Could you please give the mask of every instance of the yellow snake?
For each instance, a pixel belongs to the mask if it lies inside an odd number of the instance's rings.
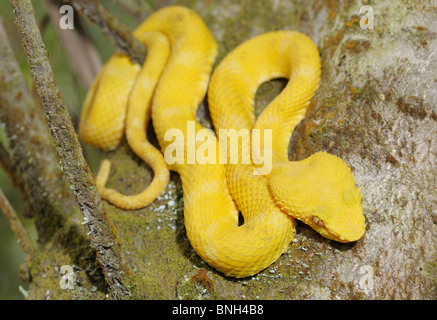
[[[146,140],[146,125],[151,116],[161,150],[164,154],[168,147],[180,146],[184,151],[184,158],[168,166],[172,170],[178,172],[182,180],[184,207],[184,219],[187,235],[196,252],[209,264],[227,276],[244,277],[258,273],[276,260],[287,248],[294,235],[296,218],[309,225],[325,237],[341,242],[356,241],[364,234],[365,220],[362,211],[360,190],[356,188],[351,171],[342,159],[324,152],[317,152],[305,160],[290,162],[287,155],[289,139],[295,127],[302,119],[320,80],[320,64],[318,51],[310,39],[299,32],[289,31],[270,32],[251,39],[237,47],[222,60],[215,70],[208,87],[209,77],[217,51],[217,45],[211,33],[196,13],[184,7],[173,6],[161,9],[153,14],[136,29],[134,34],[148,47],[148,55],[143,66],[132,64],[127,57],[117,53],[107,62],[87,95],[79,126],[79,134],[84,141],[106,150],[114,149],[122,139],[125,130],[127,140],[134,152],[154,169],[153,183],[143,192],[132,197],[104,187],[110,171],[110,162],[105,160],[97,177],[97,187],[102,197],[117,206],[126,209],[134,209],[144,207],[160,194],[168,182],[168,168],[161,154]],[[190,134],[187,124],[193,122],[195,135],[205,128],[196,121],[196,111],[208,88],[209,107],[216,132],[221,129],[261,129],[261,151],[272,155],[272,168],[263,174],[255,171],[261,167],[253,156],[249,164],[219,164],[219,141],[213,131],[202,131],[203,141],[196,141],[194,150],[200,153],[204,141],[216,141],[216,163],[202,163],[188,164],[187,138]],[[263,111],[255,123],[254,110],[254,99],[257,88],[264,82],[277,77],[289,78],[289,82],[283,90]],[[165,133],[175,128],[184,134],[184,141],[171,140]],[[271,145],[262,139],[265,129],[271,129],[273,140]],[[240,150],[252,150],[250,141],[241,141]],[[238,225],[239,211],[244,216],[244,224]]]

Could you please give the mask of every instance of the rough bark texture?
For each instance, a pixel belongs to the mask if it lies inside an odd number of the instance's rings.
[[[190,245],[184,230],[182,192],[178,177],[174,175],[165,193],[146,209],[126,212],[108,205],[108,214],[116,227],[133,270],[133,298],[180,299],[296,299],[437,299],[437,196],[436,192],[437,178],[437,78],[437,4],[429,1],[382,1],[374,2],[324,1],[254,1],[250,0],[204,1],[181,0],[176,2],[193,8],[202,16],[218,40],[220,47],[218,61],[235,46],[247,39],[263,32],[278,29],[296,29],[309,35],[320,49],[322,63],[322,81],[305,119],[294,133],[290,146],[290,160],[302,159],[319,150],[324,150],[343,158],[352,168],[357,184],[363,187],[363,205],[368,227],[363,238],[353,244],[340,244],[323,238],[304,225],[298,224],[295,240],[277,262],[256,276],[238,280],[227,278],[210,267],[199,258]],[[41,246],[39,257],[33,261],[31,271],[34,276],[29,293],[29,298],[104,298],[107,292],[97,269],[90,268],[82,260],[82,250],[89,250],[73,234],[63,233],[51,241],[51,250]],[[142,190],[151,180],[151,171],[124,145],[112,154],[113,168],[108,186],[129,194]],[[59,266],[73,263],[78,280],[73,290],[62,290],[59,285]],[[259,110],[284,84],[279,79],[262,87],[257,98]],[[373,7],[374,29],[360,29],[360,6],[367,4]],[[77,242],[78,250],[53,250],[61,243]],[[81,228],[77,223],[70,228]]]
[[[435,244],[437,239],[437,160],[437,81],[436,77],[437,63],[437,3],[426,1],[371,2],[374,13],[374,29],[361,30],[360,26],[359,5],[345,2],[319,11],[307,21],[308,32],[320,47],[323,64],[323,79],[306,119],[297,130],[293,144],[295,157],[300,159],[322,149],[342,157],[352,166],[357,184],[363,187],[363,205],[368,227],[364,238],[351,248],[340,246],[341,253],[323,254],[329,261],[322,272],[312,273],[312,280],[318,279],[323,285],[316,296],[325,298],[334,297],[365,297],[379,299],[435,299],[437,295],[437,248]],[[366,273],[370,266],[373,271],[372,290],[360,291],[360,271]],[[315,290],[319,287],[313,283],[311,287]],[[329,22],[320,25],[320,20]],[[334,278],[325,277],[332,274]]]
[[[15,185],[21,190],[23,199],[27,201],[28,207],[27,216],[35,216],[37,223],[37,229],[40,225],[45,231],[39,234],[39,241],[44,244],[62,224],[62,220],[71,213],[67,210],[59,210],[63,207],[69,207],[73,203],[68,195],[68,188],[62,175],[51,139],[48,130],[43,121],[41,111],[37,106],[16,60],[7,38],[6,32],[3,26],[3,21],[0,17],[0,68],[1,72],[0,81],[0,162],[9,174]]]

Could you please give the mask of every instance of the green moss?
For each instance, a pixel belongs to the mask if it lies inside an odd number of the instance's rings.
[[[78,214],[76,218],[65,224],[64,228],[59,230],[53,237],[51,241],[38,249],[37,253],[33,258],[30,265],[31,282],[29,298],[44,299],[105,299],[108,292],[108,289],[101,270],[96,260],[94,251],[90,246],[89,240],[86,236],[84,231],[77,222]],[[60,281],[62,277],[61,267],[65,265],[72,266],[76,280],[72,289],[62,289],[60,285]]]

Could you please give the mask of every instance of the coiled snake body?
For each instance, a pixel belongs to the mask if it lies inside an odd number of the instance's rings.
[[[153,14],[135,30],[135,35],[148,47],[148,55],[143,67],[131,63],[127,57],[117,54],[105,65],[89,92],[82,113],[78,132],[84,141],[106,150],[115,149],[125,133],[130,147],[153,168],[155,174],[151,185],[142,193],[128,197],[104,186],[110,170],[110,162],[104,161],[97,178],[97,186],[101,196],[121,208],[132,209],[144,207],[156,198],[166,186],[169,176],[167,167],[160,152],[146,141],[146,125],[151,115],[162,153],[174,142],[165,133],[176,128],[184,134],[183,149],[185,158],[167,166],[180,175],[183,187],[184,219],[187,235],[196,252],[211,266],[231,277],[243,277],[255,274],[269,266],[286,250],[294,235],[296,218],[309,225],[323,236],[342,242],[355,241],[363,235],[365,227],[361,204],[361,197],[348,166],[339,158],[324,152],[319,152],[302,161],[290,162],[287,155],[289,139],[295,127],[302,119],[320,80],[320,64],[318,52],[311,40],[303,34],[292,31],[277,31],[264,34],[247,41],[228,54],[215,69],[208,87],[209,77],[217,51],[217,45],[212,35],[198,15],[189,9],[175,6],[162,9]],[[264,174],[255,174],[258,166],[252,156],[250,164],[220,164],[218,157],[216,163],[188,164],[187,123],[193,120],[196,134],[204,128],[196,120],[196,111],[207,90],[210,112],[216,132],[220,129],[272,129],[272,145],[264,145],[261,137],[261,150],[272,154],[272,169]],[[263,111],[255,123],[253,107],[256,90],[264,82],[279,76],[290,79],[286,87]],[[204,138],[214,142],[218,140],[212,131],[205,131]],[[238,225],[239,211],[244,216],[244,224]],[[194,149],[198,152],[201,143],[197,142]],[[217,142],[216,154],[221,153]]]

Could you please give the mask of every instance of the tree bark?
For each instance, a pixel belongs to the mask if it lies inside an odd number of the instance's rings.
[[[360,12],[361,3],[346,1],[254,1],[250,0],[200,1],[182,0],[174,2],[193,8],[207,23],[219,43],[218,62],[234,47],[253,36],[269,31],[280,29],[298,30],[311,37],[319,49],[322,62],[322,80],[305,118],[293,135],[290,145],[290,160],[303,159],[317,151],[324,150],[342,158],[351,166],[357,185],[362,186],[363,206],[367,227],[364,237],[355,243],[341,244],[321,237],[311,229],[299,223],[294,241],[276,262],[256,276],[238,280],[227,278],[207,265],[190,246],[184,229],[182,192],[178,176],[174,174],[164,194],[145,209],[125,212],[107,204],[107,213],[116,228],[133,271],[131,278],[133,299],[422,299],[437,299],[437,160],[437,78],[437,12],[436,3],[426,1],[406,2],[380,1],[370,4],[373,10],[373,29],[369,29],[371,18],[362,19],[367,12]],[[86,245],[86,235],[67,231],[65,224],[61,232],[36,249],[37,253],[30,266],[31,279],[29,299],[105,298],[108,292],[101,271],[91,259],[92,253]],[[108,185],[128,194],[140,191],[150,182],[152,175],[147,165],[140,162],[125,144],[111,154],[113,167]],[[277,80],[264,85],[257,94],[257,112],[281,90],[284,81]],[[76,278],[73,289],[62,289],[59,284],[61,265],[72,265]],[[82,228],[79,220],[68,224],[68,230]]]
[[[21,37],[22,43],[30,68],[30,72],[37,92],[40,98],[45,122],[50,131],[61,167],[79,208],[84,218],[84,224],[87,228],[91,246],[96,252],[97,258],[101,266],[112,297],[125,298],[131,296],[127,276],[131,274],[130,268],[120,248],[119,238],[111,222],[107,217],[104,207],[98,194],[94,182],[94,178],[82,154],[82,150],[67,111],[65,103],[57,84],[49,62],[48,55],[41,37],[32,4],[30,0],[11,0],[12,7],[16,18],[16,24]],[[2,42],[7,42],[4,36]]]

